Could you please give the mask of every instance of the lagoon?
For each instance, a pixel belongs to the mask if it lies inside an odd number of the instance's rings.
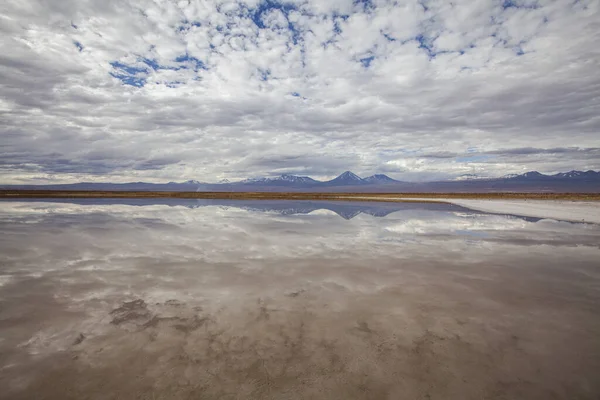
[[[600,368],[600,225],[507,215],[495,215],[444,203],[388,203],[305,201],[166,199],[117,199],[41,200],[0,202],[0,382],[2,399],[100,399],[123,398],[158,399],[322,399],[549,399],[597,399],[600,394],[597,372]]]

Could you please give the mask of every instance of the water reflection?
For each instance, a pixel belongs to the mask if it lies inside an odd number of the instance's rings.
[[[25,199],[24,202],[31,203],[45,203],[83,205],[92,206],[108,205],[133,206],[156,206],[161,205],[175,207],[183,207],[192,209],[211,206],[226,207],[231,207],[253,211],[277,213],[282,215],[309,214],[316,211],[325,210],[331,211],[345,219],[351,219],[360,214],[367,214],[376,217],[384,217],[392,213],[400,211],[417,210],[444,211],[459,212],[472,215],[481,215],[481,213],[459,206],[446,203],[424,202],[378,202],[318,201],[304,200],[300,201],[288,200],[284,201],[276,200],[238,200],[216,199],[171,199],[167,198],[161,199],[102,199],[87,198],[83,199]],[[532,222],[538,222],[541,218],[514,216]]]
[[[315,391],[329,394],[320,398],[482,398],[565,398],[565,392],[590,399],[599,393],[592,371],[598,369],[600,321],[598,309],[600,274],[600,226],[485,214],[446,204],[190,200],[87,200],[0,202],[0,358],[3,362],[0,384],[11,389],[0,396],[31,398],[46,392],[48,398],[64,398],[64,390],[96,397],[241,398],[307,398]]]

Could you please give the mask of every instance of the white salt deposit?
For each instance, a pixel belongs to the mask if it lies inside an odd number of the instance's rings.
[[[401,196],[385,198],[391,200],[407,200],[438,201],[450,203],[474,210],[491,213],[516,215],[540,218],[545,218],[568,221],[577,222],[600,223],[600,202],[596,201],[585,202],[581,201],[549,200],[504,200],[470,199],[428,198],[403,198]],[[384,200],[380,197],[376,198],[372,197],[361,197],[365,199],[375,199]]]

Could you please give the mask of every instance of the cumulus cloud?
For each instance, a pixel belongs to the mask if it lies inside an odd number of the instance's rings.
[[[533,170],[555,172],[573,169],[600,169],[600,55],[599,2],[592,0],[479,0],[361,1],[159,0],[99,1],[88,0],[8,0],[0,3],[0,171],[2,183],[141,180],[152,181],[197,179],[207,181],[284,173],[309,174],[317,178],[331,177],[348,168],[363,175],[384,171],[397,179],[439,179],[472,172],[490,176]]]

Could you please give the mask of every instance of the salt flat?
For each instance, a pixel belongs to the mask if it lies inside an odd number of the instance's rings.
[[[533,200],[495,200],[447,199],[448,202],[475,210],[480,211],[494,213],[503,213],[522,216],[536,217],[578,222],[583,222],[600,223],[600,202],[555,201]]]
[[[600,202],[589,201],[585,202],[581,201],[549,200],[507,200],[473,199],[435,198],[405,198],[400,196],[388,197],[370,197],[367,196],[359,198],[366,200],[385,200],[396,201],[400,200],[421,201],[438,201],[450,203],[478,211],[500,214],[507,214],[540,218],[546,218],[566,221],[594,223],[600,223]]]

